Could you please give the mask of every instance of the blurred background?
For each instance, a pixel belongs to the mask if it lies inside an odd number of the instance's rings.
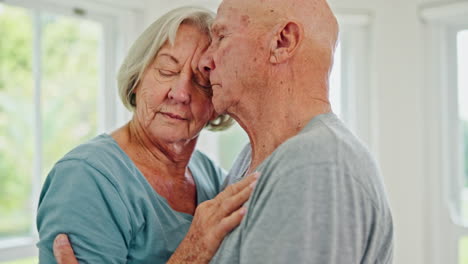
[[[380,163],[394,216],[396,240],[394,264],[468,264],[468,1],[431,0],[328,0],[336,13],[341,27],[340,39],[331,80],[331,98],[334,111],[371,150]],[[41,184],[54,163],[75,146],[101,133],[111,131],[127,122],[130,115],[119,102],[115,79],[115,73],[132,42],[145,27],[166,11],[182,5],[201,5],[216,11],[220,0],[175,0],[169,1],[151,0],[0,0],[0,264],[22,264],[37,263],[35,215]],[[237,125],[225,132],[203,131],[197,146],[227,170],[242,147],[249,139]]]

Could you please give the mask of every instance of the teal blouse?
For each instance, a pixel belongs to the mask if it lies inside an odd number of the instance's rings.
[[[127,155],[122,150],[111,136],[103,134],[74,149],[57,162],[47,177],[40,196],[37,219],[37,226],[40,239],[38,243],[40,263],[56,263],[53,255],[52,246],[54,238],[60,233],[68,233],[75,253],[80,263],[165,263],[177,247],[188,231],[193,216],[173,210],[165,199],[154,190]],[[189,163],[196,185],[198,203],[212,198],[219,192],[225,176],[224,171],[218,167],[207,157],[199,151],[195,151]]]

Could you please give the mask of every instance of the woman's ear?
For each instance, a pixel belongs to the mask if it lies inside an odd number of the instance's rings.
[[[290,21],[285,24],[279,28],[271,43],[270,56],[270,62],[274,64],[282,63],[292,57],[297,49],[301,43],[303,36],[304,32],[302,26],[298,23],[294,21]]]

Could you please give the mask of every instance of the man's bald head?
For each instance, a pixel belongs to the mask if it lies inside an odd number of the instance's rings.
[[[301,57],[308,60],[312,60],[327,66],[331,67],[332,57],[336,45],[339,30],[337,21],[326,0],[296,0],[292,1],[276,0],[224,0],[219,9],[238,9],[245,15],[244,19],[249,22],[260,28],[268,30],[274,29],[276,26],[280,26],[291,21],[300,25],[304,37]]]

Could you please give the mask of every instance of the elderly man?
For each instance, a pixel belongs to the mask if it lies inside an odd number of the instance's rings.
[[[224,0],[220,6],[212,30],[212,43],[200,61],[199,68],[210,73],[210,78],[213,88],[213,103],[218,113],[229,113],[249,134],[250,144],[242,152],[231,171],[228,180],[230,184],[251,171],[261,171],[261,176],[247,204],[247,213],[239,226],[225,238],[211,263],[392,263],[393,229],[391,214],[380,174],[374,160],[366,149],[332,112],[328,97],[329,79],[338,32],[337,22],[325,0]]]
[[[236,119],[249,135],[251,147],[244,150],[229,173],[232,178],[257,170],[262,173],[255,190],[247,204],[247,214],[238,228],[225,238],[212,262],[221,263],[392,263],[393,231],[391,215],[381,178],[376,164],[366,149],[331,111],[328,95],[329,79],[338,31],[337,22],[325,0],[224,0],[220,6],[212,30],[212,43],[200,62],[200,68],[209,72],[213,90],[213,103],[217,112],[227,112]]]

